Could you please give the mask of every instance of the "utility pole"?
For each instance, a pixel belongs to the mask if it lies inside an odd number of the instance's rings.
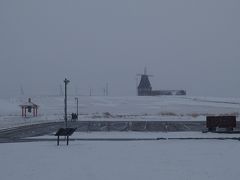
[[[24,91],[22,85],[20,87],[20,95],[23,96],[24,95]]]
[[[75,99],[77,103],[77,121],[78,119],[78,97],[75,97]]]
[[[136,94],[138,97],[138,76],[136,76]]]
[[[67,84],[71,81],[65,78],[64,82],[65,84],[65,96],[64,103],[65,105],[64,110],[65,114],[64,116],[65,124],[66,129],[68,125],[67,124]]]
[[[61,84],[59,87],[59,96],[63,96],[64,92],[63,94],[63,89]]]
[[[110,95],[109,94],[108,89],[108,83],[106,83],[106,96]]]
[[[92,96],[92,88],[90,88],[89,96]]]

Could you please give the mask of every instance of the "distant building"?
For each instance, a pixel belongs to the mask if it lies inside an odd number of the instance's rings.
[[[137,88],[138,96],[152,96],[169,95],[186,95],[186,91],[184,90],[152,90],[152,88],[149,78],[150,75],[147,75],[146,68],[144,70],[144,74],[140,74],[141,78],[140,82]]]
[[[142,76],[141,74],[141,79],[139,84],[138,87],[138,95],[141,96],[146,96],[152,94],[152,87],[148,77],[148,75],[144,74]]]

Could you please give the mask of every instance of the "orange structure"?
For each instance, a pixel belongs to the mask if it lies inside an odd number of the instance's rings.
[[[27,115],[27,111],[29,115],[30,113],[34,116],[32,117],[36,117],[38,114],[38,110],[39,106],[31,102],[31,98],[30,98],[27,100],[29,101],[21,105],[20,106],[22,110],[22,117],[26,117]]]

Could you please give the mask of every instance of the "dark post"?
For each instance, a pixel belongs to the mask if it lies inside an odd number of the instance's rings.
[[[77,121],[78,119],[78,97],[75,97],[75,99],[77,103]]]
[[[59,140],[60,136],[64,136],[66,141],[67,138],[67,145],[69,145],[69,137],[75,132],[77,128],[60,128],[55,134],[55,136],[58,136],[57,142],[58,140],[57,144],[59,145]]]
[[[107,97],[109,93],[108,90],[108,83],[106,83],[106,95]]]
[[[69,136],[67,136],[67,147],[69,144]]]
[[[58,147],[59,145],[59,137],[58,135],[57,142]]]
[[[65,84],[65,97],[64,101],[65,105],[64,111],[65,113],[64,117],[66,129],[67,127],[67,85],[70,81],[69,80],[65,78],[64,82]]]

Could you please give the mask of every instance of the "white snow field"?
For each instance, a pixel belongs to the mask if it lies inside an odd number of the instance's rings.
[[[127,140],[136,139],[152,139],[163,138],[165,139],[180,138],[184,139],[189,138],[218,138],[223,138],[221,139],[228,138],[239,138],[240,140],[240,134],[238,133],[234,134],[216,133],[210,133],[212,132],[204,133],[195,131],[193,132],[189,131],[175,132],[146,132],[126,131],[122,132],[118,131],[90,131],[88,132],[76,132],[69,138],[72,139],[86,139],[84,140],[95,139],[99,140],[102,139],[109,139],[107,140],[116,139],[120,140],[123,139]],[[56,136],[54,136],[55,132],[50,135],[38,136],[26,138],[29,139],[34,139],[36,140],[41,139],[52,140],[56,140]]]
[[[239,141],[227,140],[163,140],[161,141],[71,141],[68,147],[62,141],[60,146],[56,146],[56,142],[42,142],[20,143],[14,143],[0,144],[0,167],[1,171],[0,176],[2,180],[12,180],[16,179],[27,180],[41,180],[46,179],[53,180],[74,180],[78,179],[91,180],[147,180],[157,180],[161,179],[166,180],[227,180],[237,180],[240,176],[239,166],[240,158],[239,153],[240,145]]]
[[[72,138],[82,138],[87,140],[77,141],[70,141],[70,146],[65,146],[66,142],[60,142],[60,146],[56,146],[56,137],[50,136],[34,137],[36,140],[42,138],[46,140],[42,142],[4,143],[0,144],[0,179],[7,180],[21,179],[22,180],[74,180],[78,179],[89,180],[157,180],[161,179],[166,180],[234,180],[239,179],[240,175],[239,166],[240,158],[239,153],[240,145],[240,141],[236,140],[216,140],[212,139],[204,140],[174,140],[169,138],[239,138],[239,134],[219,134],[195,132],[92,132],[75,132]],[[204,121],[206,115],[220,115],[225,114],[238,115],[240,111],[240,99],[222,98],[188,97],[115,97],[79,96],[79,110],[80,116],[79,121],[84,120],[118,120],[161,121],[166,120],[189,121]],[[22,118],[19,104],[27,101],[28,97],[23,98],[0,99],[0,129],[35,123],[58,121],[63,121],[63,116],[64,104],[63,97],[51,96],[36,96],[31,98],[33,102],[40,106],[39,112],[39,116],[35,118],[30,117]],[[108,139],[115,138],[165,138],[168,140],[157,140],[107,141],[108,140],[88,141],[89,138],[104,138]],[[69,106],[68,113],[76,112],[76,104],[74,96],[70,96],[68,102]]]
[[[125,121],[123,120],[154,121],[198,121],[196,120],[205,121],[205,115],[221,115],[225,114],[236,115],[240,114],[240,99],[226,98],[188,97],[190,96],[166,96],[144,97],[133,96],[131,97],[115,97],[93,96],[78,96],[79,100],[79,114],[80,112],[79,120],[117,120]],[[57,96],[32,96],[32,101],[40,106],[39,112],[39,116],[35,118],[28,116],[28,118],[21,118],[21,110],[19,105],[27,101],[29,97],[24,97],[4,99],[0,99],[0,128],[5,128],[22,125],[35,123],[57,121],[63,121],[64,105],[64,98]],[[75,96],[68,96],[68,111],[69,115],[76,112],[76,105]]]

